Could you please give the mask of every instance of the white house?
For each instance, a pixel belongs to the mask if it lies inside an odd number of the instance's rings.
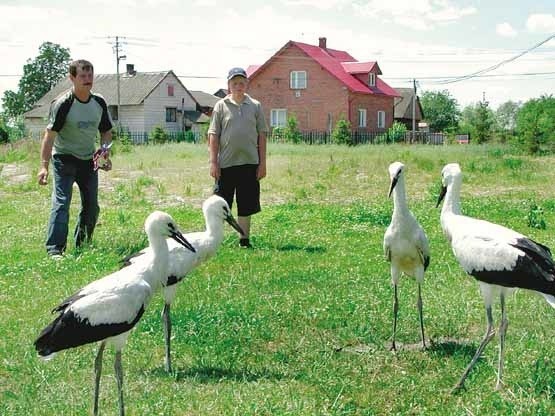
[[[118,115],[117,96],[117,74],[96,74],[94,80],[93,91],[103,96],[107,102],[110,113],[115,124],[119,122],[122,130],[134,133],[149,133],[155,126],[160,126],[169,132],[200,131],[202,124],[209,123],[209,118],[202,113],[198,102],[182,83],[172,70],[161,72],[135,72],[133,65],[128,64],[126,73],[120,74],[120,106]],[[67,78],[61,81],[36,103],[34,108],[24,114],[25,125],[32,137],[42,134],[46,125],[51,102],[59,95],[71,87],[71,82]]]

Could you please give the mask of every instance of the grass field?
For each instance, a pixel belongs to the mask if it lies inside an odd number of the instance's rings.
[[[172,310],[174,320],[173,353],[174,374],[166,375],[163,369],[164,348],[160,296],[155,297],[140,323],[130,336],[123,355],[125,407],[129,415],[532,415],[555,414],[555,342],[553,321],[555,312],[540,298],[521,291],[509,300],[505,379],[506,389],[495,393],[498,340],[493,341],[467,381],[467,389],[456,395],[448,394],[473,355],[485,330],[485,313],[477,284],[460,269],[440,229],[437,199],[442,165],[457,161],[463,169],[462,212],[506,225],[555,248],[555,157],[530,158],[502,147],[472,146],[362,146],[358,147],[269,145],[268,176],[262,183],[263,212],[253,218],[254,251],[240,250],[230,227],[220,252],[182,283]],[[200,204],[212,191],[204,145],[179,144],[136,148],[130,153],[115,153],[112,173],[101,172],[101,214],[93,245],[78,253],[71,239],[66,258],[57,262],[47,259],[44,249],[44,235],[50,207],[50,187],[37,186],[38,143],[23,142],[0,150],[0,415],[85,415],[92,406],[94,344],[64,352],[48,363],[38,359],[32,344],[41,329],[53,318],[48,311],[80,287],[117,269],[119,260],[147,244],[141,227],[148,213],[158,208],[171,213],[185,232],[203,229]],[[432,346],[425,351],[420,350],[415,281],[401,280],[398,336],[401,349],[396,355],[388,351],[392,326],[392,291],[388,266],[382,252],[382,240],[392,212],[392,201],[386,198],[389,184],[387,165],[396,159],[405,163],[409,205],[426,231],[431,245],[431,261],[423,288],[425,327]],[[100,408],[103,415],[117,415],[116,383],[112,367],[113,353],[105,353]],[[75,193],[71,221],[72,228],[80,205]],[[534,224],[545,220],[546,229],[529,227],[529,216]]]

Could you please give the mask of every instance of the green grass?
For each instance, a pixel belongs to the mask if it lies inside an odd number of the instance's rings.
[[[484,308],[476,283],[459,268],[439,227],[439,209],[435,209],[441,168],[445,163],[459,161],[464,173],[463,212],[509,226],[555,248],[555,216],[554,157],[531,158],[494,146],[362,146],[358,147],[269,145],[268,176],[262,183],[263,212],[253,218],[254,251],[240,250],[230,227],[218,256],[195,271],[181,286],[172,310],[174,322],[173,357],[175,373],[167,376],[163,370],[164,345],[160,317],[162,301],[157,295],[137,327],[131,334],[123,355],[125,401],[129,415],[390,415],[394,414],[481,415],[546,415],[555,413],[555,342],[551,325],[554,311],[541,299],[521,291],[508,301],[509,320],[504,391],[495,393],[498,340],[494,339],[467,381],[467,390],[455,396],[448,394],[472,356],[485,330]],[[45,257],[43,242],[50,205],[50,188],[34,185],[39,152],[37,144],[22,143],[15,147],[0,148],[0,168],[12,163],[32,175],[28,183],[12,183],[8,177],[0,175],[0,317],[0,415],[82,415],[90,412],[92,395],[92,365],[97,346],[90,345],[61,353],[49,363],[38,359],[31,343],[53,316],[48,312],[61,300],[89,282],[118,269],[118,260],[147,244],[141,224],[154,208],[168,211],[186,232],[203,228],[200,204],[211,192],[206,146],[185,144],[135,148],[131,153],[117,153],[112,173],[101,172],[101,215],[93,245],[79,252],[71,244],[66,259],[55,263]],[[433,258],[423,288],[426,335],[435,342],[428,351],[420,351],[415,281],[403,278],[400,287],[400,313],[397,338],[403,347],[396,355],[388,351],[392,322],[392,292],[388,267],[382,253],[382,240],[393,206],[386,194],[389,184],[387,165],[397,159],[407,164],[407,187],[410,207],[428,233]],[[101,414],[117,414],[116,386],[112,366],[112,351],[105,354],[101,393]],[[546,229],[527,227],[532,202],[541,208]],[[72,207],[72,227],[79,208],[77,196]]]

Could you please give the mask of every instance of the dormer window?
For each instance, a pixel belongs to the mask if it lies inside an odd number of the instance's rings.
[[[376,83],[376,78],[374,73],[370,72],[368,75],[368,84],[370,87],[374,87]]]
[[[168,96],[172,97],[173,95],[174,97],[174,85],[170,84],[168,84],[167,87],[167,92]]]
[[[291,71],[290,74],[290,88],[293,89],[306,89],[307,87],[307,72],[305,71]]]

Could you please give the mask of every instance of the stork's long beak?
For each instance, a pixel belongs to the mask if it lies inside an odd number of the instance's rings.
[[[242,235],[245,235],[244,232],[240,226],[231,213],[228,213],[225,218],[225,221],[229,224],[238,232]]]
[[[436,208],[439,207],[440,204],[443,200],[445,196],[447,191],[447,187],[442,185],[442,186],[438,199],[436,206]]]
[[[172,240],[173,239],[189,250],[194,253],[196,253],[196,249],[193,247],[191,243],[186,240],[182,233],[177,230],[176,231],[172,231],[171,236]]]
[[[389,190],[388,194],[388,198],[390,198],[393,190],[395,187],[398,181],[400,172],[399,170],[399,173],[392,179]]]

